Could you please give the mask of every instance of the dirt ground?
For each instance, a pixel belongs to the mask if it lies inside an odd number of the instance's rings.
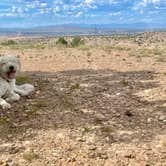
[[[22,65],[21,81],[30,82],[34,84],[36,88],[35,94],[26,98],[22,98],[19,102],[12,104],[12,108],[8,110],[0,110],[0,165],[5,166],[79,166],[166,166],[166,67],[165,62],[157,61],[152,57],[135,57],[128,54],[128,52],[116,50],[110,52],[102,50],[98,48],[92,48],[87,51],[74,48],[46,48],[42,50],[28,49],[23,51],[10,49],[1,48],[0,53],[6,53],[19,54],[21,59]]]

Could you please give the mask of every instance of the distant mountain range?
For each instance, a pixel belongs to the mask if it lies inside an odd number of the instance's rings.
[[[114,24],[112,25],[108,24],[100,25],[95,24],[91,25],[83,24],[82,25],[74,24],[54,25],[50,26],[42,26],[30,28],[0,28],[0,36],[64,36],[87,35],[104,35],[119,34],[138,33],[148,31],[164,31],[166,30],[166,26],[165,26],[161,24],[150,24],[140,23],[136,23],[134,24]]]

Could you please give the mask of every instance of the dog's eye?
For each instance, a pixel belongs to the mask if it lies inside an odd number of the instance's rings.
[[[6,65],[6,63],[5,62],[1,62],[0,65]]]

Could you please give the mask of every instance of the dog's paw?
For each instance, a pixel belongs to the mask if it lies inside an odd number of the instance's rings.
[[[15,101],[21,100],[20,99],[20,95],[16,94],[15,95]]]
[[[14,102],[20,100],[20,96],[17,94],[12,94],[11,96],[5,99],[7,102]]]
[[[12,102],[20,100],[20,96],[17,94],[13,94],[13,97],[12,95],[11,100]]]
[[[11,108],[11,105],[10,104],[6,102],[7,103],[3,103],[2,106],[3,109],[7,109]]]

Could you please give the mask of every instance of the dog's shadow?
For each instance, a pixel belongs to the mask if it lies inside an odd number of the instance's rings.
[[[155,82],[156,73],[149,71],[118,72],[110,70],[76,70],[71,71],[52,73],[26,73],[31,78],[37,89],[35,94],[27,98],[23,98],[18,102],[12,104],[12,108],[9,110],[4,110],[0,109],[0,139],[5,139],[10,140],[23,138],[21,139],[33,138],[39,130],[47,130],[51,129],[55,130],[60,129],[70,129],[74,130],[82,127],[87,133],[92,132],[102,140],[103,139],[110,136],[110,143],[113,141],[127,141],[138,140],[147,141],[153,139],[154,136],[163,132],[164,126],[164,121],[157,120],[159,114],[163,113],[165,100],[150,102],[136,94],[139,92],[143,92],[146,90],[151,90],[160,86],[156,80]],[[132,131],[131,135],[124,139],[116,133],[123,130],[124,131]],[[94,126],[98,126],[98,130],[94,130]]]

